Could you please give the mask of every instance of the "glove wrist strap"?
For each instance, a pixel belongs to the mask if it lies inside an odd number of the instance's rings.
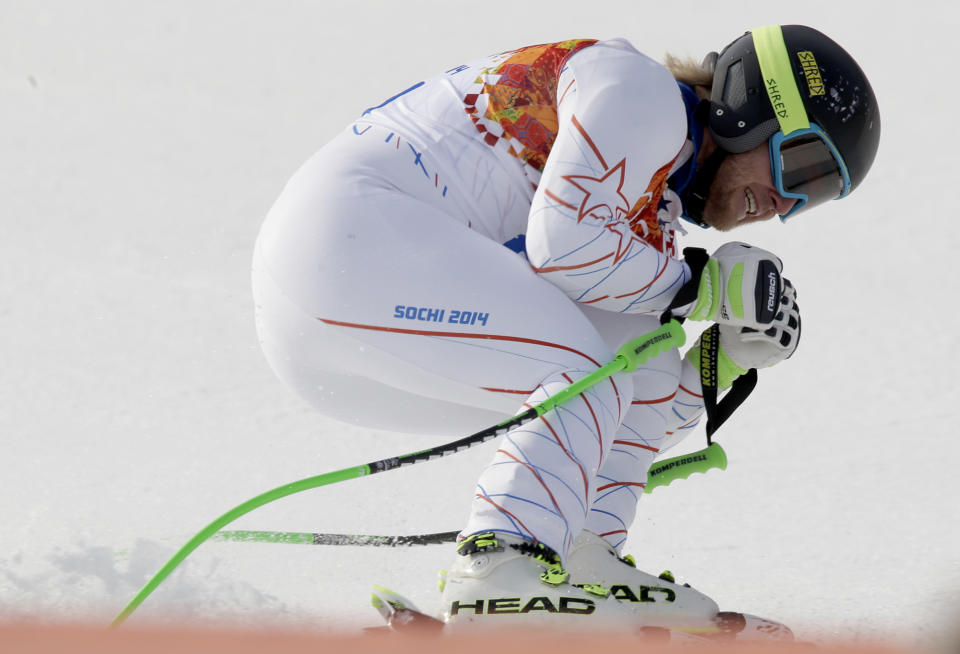
[[[688,315],[689,319],[698,321],[711,320],[715,319],[720,307],[720,283],[719,264],[715,259],[709,258],[701,272],[698,287],[698,293],[695,305]]]
[[[661,323],[665,324],[674,318],[672,311],[678,308],[697,302],[697,306],[691,312],[691,316],[697,315],[701,302],[698,302],[700,295],[700,286],[704,271],[710,260],[709,254],[702,248],[696,248],[690,247],[683,250],[684,259],[691,271],[692,276],[690,280],[681,287],[661,317]]]

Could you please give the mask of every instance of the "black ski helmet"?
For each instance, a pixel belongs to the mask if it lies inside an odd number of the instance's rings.
[[[878,148],[881,124],[876,98],[867,77],[852,57],[832,39],[812,28],[800,25],[780,26],[792,75],[810,123],[815,123],[826,132],[841,154],[849,172],[851,191],[863,181],[873,162]],[[732,153],[746,152],[765,142],[781,129],[782,107],[778,105],[779,115],[774,106],[776,96],[768,90],[761,68],[753,33],[764,27],[746,33],[723,49],[716,58],[707,124],[712,136],[722,150]]]

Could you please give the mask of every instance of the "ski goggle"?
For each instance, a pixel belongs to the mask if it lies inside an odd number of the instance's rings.
[[[781,129],[769,139],[770,162],[773,182],[781,197],[796,199],[794,206],[780,218],[784,222],[794,215],[825,202],[842,198],[850,192],[851,184],[849,172],[841,154],[825,132],[816,123],[809,123],[809,127],[795,130],[786,135]]]

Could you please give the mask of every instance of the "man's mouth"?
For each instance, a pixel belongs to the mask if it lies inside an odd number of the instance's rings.
[[[751,216],[756,215],[758,206],[756,198],[750,188],[746,188],[744,192],[746,210],[745,211],[746,215]]]

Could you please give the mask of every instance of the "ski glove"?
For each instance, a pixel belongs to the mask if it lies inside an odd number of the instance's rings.
[[[729,388],[735,379],[753,368],[770,367],[792,356],[798,345],[801,332],[801,323],[795,290],[790,281],[784,278],[784,290],[779,303],[779,308],[772,323],[767,329],[760,331],[747,327],[739,327],[720,323],[719,328],[719,353],[717,365],[717,382],[720,389]],[[696,368],[700,370],[700,338],[686,356]]]
[[[739,242],[730,242],[719,247],[708,260],[702,272],[698,283],[697,298],[687,316],[689,320],[711,321],[726,325],[751,328],[760,331],[767,329],[774,321],[784,288],[781,276],[782,264],[780,259],[768,251]]]

